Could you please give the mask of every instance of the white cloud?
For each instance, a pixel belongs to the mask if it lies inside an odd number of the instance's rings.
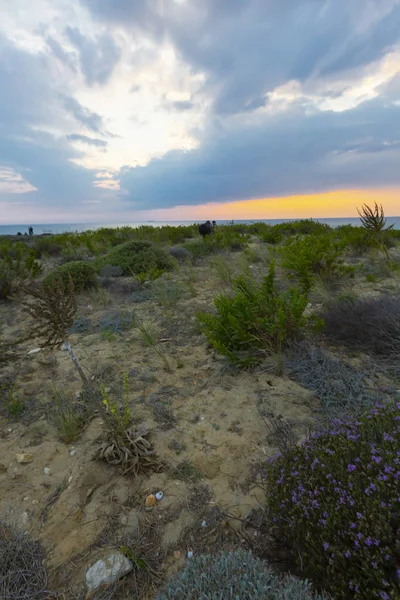
[[[0,165],[0,193],[19,194],[23,194],[31,192],[37,190],[31,183],[20,174],[15,171],[14,169]]]

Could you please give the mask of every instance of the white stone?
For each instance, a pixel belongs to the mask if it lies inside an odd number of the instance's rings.
[[[27,524],[29,520],[29,516],[28,512],[24,511],[26,512],[23,512],[22,517],[23,524],[25,525]]]
[[[50,468],[46,467],[45,469],[44,467],[44,474],[48,476],[49,476],[51,472]]]
[[[187,556],[189,559],[193,558],[193,552],[191,551],[189,551],[187,555]]]
[[[71,484],[73,479],[73,478],[71,475],[68,479],[68,483]]]
[[[110,585],[131,571],[133,567],[132,563],[122,554],[118,552],[114,552],[104,559],[98,561],[87,570],[86,575],[86,584],[89,592],[91,592],[103,585]]]
[[[70,451],[70,456],[75,456],[76,454],[76,450],[74,449]]]
[[[28,352],[28,355],[33,355],[38,354],[41,350],[41,348],[39,347],[34,349],[33,349]]]
[[[204,519],[201,524],[201,525],[203,528],[207,526],[207,523]]]
[[[161,501],[164,495],[162,491],[160,491],[156,493],[155,496],[157,500],[157,501]]]

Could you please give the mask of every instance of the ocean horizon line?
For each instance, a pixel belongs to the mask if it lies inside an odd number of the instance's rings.
[[[170,225],[175,226],[192,224],[196,224],[204,221],[204,219],[190,219],[186,220],[160,220],[134,221],[115,223],[106,222],[64,223],[52,223],[4,224],[0,224],[0,235],[15,235],[28,233],[28,228],[33,226],[34,234],[38,235],[42,235],[46,233],[52,234],[81,232],[106,228],[128,227],[153,226],[160,227]],[[327,224],[333,227],[349,224],[354,225],[361,225],[360,217],[322,217],[320,218],[312,217],[302,218],[260,219],[221,219],[216,222],[222,225],[231,223],[242,224],[247,224],[259,222],[270,224],[276,224],[301,220],[312,220],[318,222]],[[388,226],[392,225],[396,229],[400,229],[400,216],[386,216]]]

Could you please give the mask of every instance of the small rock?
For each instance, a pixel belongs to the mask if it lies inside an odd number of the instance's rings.
[[[41,348],[39,347],[34,349],[33,349],[28,352],[28,355],[33,355],[38,354],[41,350]]]
[[[155,494],[155,496],[157,501],[161,501],[163,499],[164,493],[161,491],[160,491]]]
[[[90,567],[86,573],[86,583],[88,591],[91,592],[99,588],[100,586],[113,584],[132,570],[133,566],[131,562],[122,554],[118,552],[114,552],[102,560],[100,560]]]
[[[19,464],[27,464],[33,461],[34,457],[32,454],[28,453],[18,453],[20,454],[16,454],[16,459]]]
[[[71,475],[68,479],[68,484],[71,484],[73,479],[73,478]]]
[[[44,467],[44,473],[47,477],[48,476],[52,473],[51,472],[50,468],[46,467],[45,469]]]
[[[89,304],[89,306],[88,304],[86,308],[90,310],[93,310],[93,306]]]
[[[75,456],[76,454],[76,450],[74,449],[70,451],[70,456]]]
[[[146,510],[152,510],[152,509],[155,505],[157,501],[155,496],[153,494],[149,494],[151,495],[148,495],[145,502],[145,506]]]
[[[181,552],[179,551],[174,551],[174,558],[178,560],[178,558],[179,560],[181,556]]]
[[[187,556],[189,559],[193,558],[193,552],[191,551],[190,550],[187,554]]]
[[[201,525],[203,528],[207,526],[207,523],[204,519],[201,524]]]
[[[22,521],[25,526],[27,524],[29,520],[29,516],[28,512],[24,511],[22,515]]]

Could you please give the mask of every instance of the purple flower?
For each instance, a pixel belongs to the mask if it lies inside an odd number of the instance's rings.
[[[329,548],[329,543],[325,542],[324,541],[323,546],[325,551],[327,551]]]
[[[358,519],[363,519],[363,515],[361,513],[357,512],[356,514]]]
[[[365,541],[364,543],[369,547],[373,545],[373,542],[371,538],[369,536]]]
[[[347,549],[344,553],[344,555],[347,559],[348,558],[351,556],[351,552],[348,550]]]
[[[353,464],[349,464],[347,468],[348,471],[351,472],[355,471],[356,470],[356,466]]]
[[[381,591],[380,594],[380,598],[383,600],[390,600],[390,598],[388,594],[384,591]]]

